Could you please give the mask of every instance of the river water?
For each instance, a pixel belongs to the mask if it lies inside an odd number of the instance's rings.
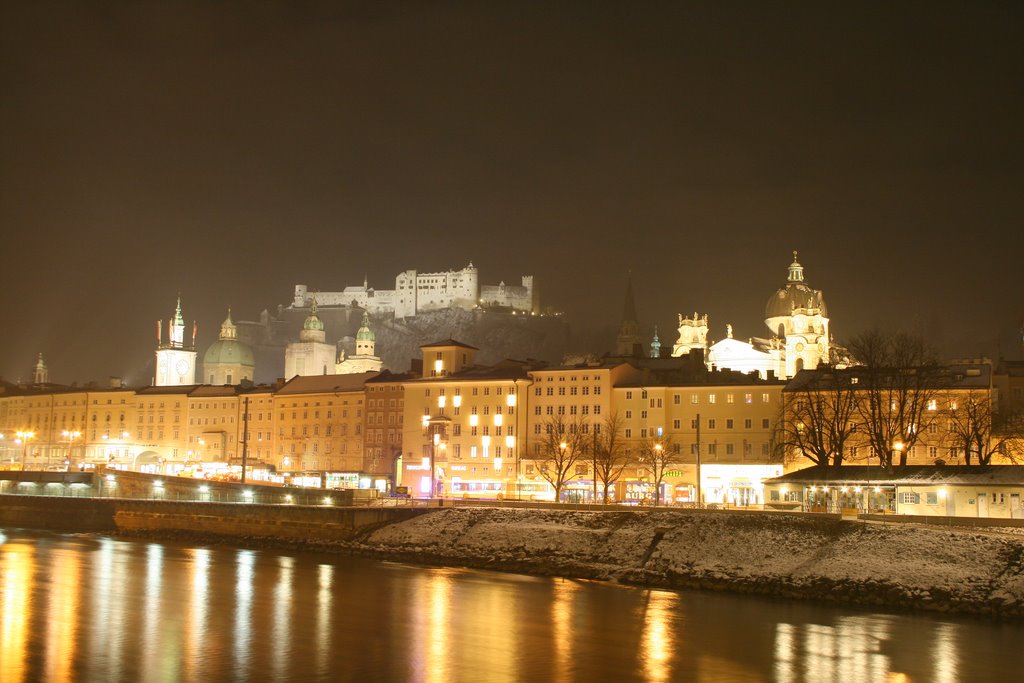
[[[933,681],[937,682],[1021,680],[1024,669],[1024,626],[967,619],[883,613],[738,596],[630,588],[606,584],[457,569],[427,568],[339,556],[115,539],[109,537],[0,529],[0,681],[209,681],[282,680],[307,681]]]

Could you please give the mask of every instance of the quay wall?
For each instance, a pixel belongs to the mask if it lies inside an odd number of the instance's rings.
[[[102,532],[162,536],[181,536],[224,540],[293,541],[313,544],[346,541],[379,526],[398,523],[428,511],[420,508],[271,505],[185,501],[172,501],[18,495],[1,495],[0,500],[0,525],[78,532]]]

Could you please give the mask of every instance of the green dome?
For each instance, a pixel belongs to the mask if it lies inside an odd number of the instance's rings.
[[[375,341],[375,335],[369,327],[369,322],[368,313],[364,312],[362,320],[361,326],[357,332],[356,337],[356,341]]]
[[[213,364],[238,365],[249,367],[254,367],[255,363],[253,351],[248,345],[237,340],[225,340],[221,339],[213,343],[206,351],[203,361],[206,367]]]
[[[310,312],[303,324],[303,330],[309,330],[324,331],[324,325],[322,321],[318,316],[318,310],[315,296],[312,301]]]

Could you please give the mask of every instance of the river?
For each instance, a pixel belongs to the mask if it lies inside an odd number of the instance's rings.
[[[904,615],[729,595],[642,589],[599,583],[457,569],[429,568],[332,555],[116,539],[103,536],[0,529],[0,679],[4,681],[211,681],[280,680],[303,681],[927,681],[942,682],[1018,680],[1024,668],[1024,624],[924,615]]]

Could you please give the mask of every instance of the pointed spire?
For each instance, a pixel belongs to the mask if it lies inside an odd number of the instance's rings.
[[[631,271],[629,271],[627,281],[627,287],[625,297],[622,321],[636,321],[636,314],[634,297],[631,276]]]
[[[33,379],[34,384],[46,384],[48,381],[48,372],[45,361],[44,362],[42,351],[38,355],[37,361],[34,368]]]
[[[630,270],[627,282],[627,286],[620,330],[616,340],[617,354],[621,356],[643,356],[643,345],[639,333],[639,326],[637,320]]]
[[[175,313],[174,322],[175,325],[184,325],[181,306],[181,296],[179,290],[177,297],[176,309]]]
[[[657,325],[655,325],[653,338],[651,344],[651,354],[650,354],[652,358],[661,358],[661,343],[659,338],[658,333]]]

